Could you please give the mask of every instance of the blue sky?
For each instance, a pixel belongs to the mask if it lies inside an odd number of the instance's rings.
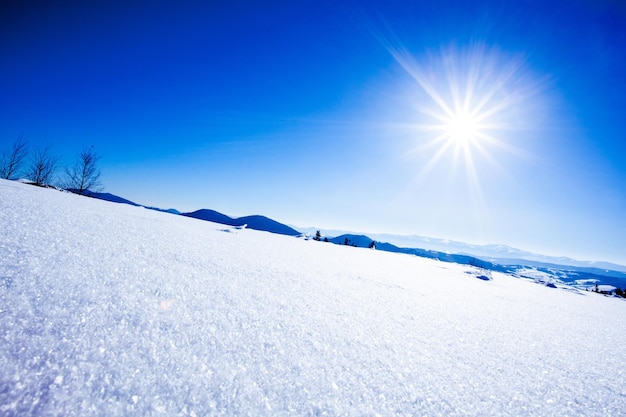
[[[626,263],[626,141],[622,130],[626,109],[626,8],[617,1],[527,1],[351,2],[336,1],[244,2],[56,2],[16,2],[4,6],[0,24],[0,142],[5,150],[21,132],[33,148],[50,145],[68,164],[75,153],[92,144],[100,154],[105,190],[143,204],[189,211],[207,207],[232,215],[263,214],[289,224],[358,231],[424,235],[476,243],[501,243],[546,254]],[[459,86],[457,97],[466,98],[469,85],[474,87],[468,107],[483,118],[472,141],[460,143],[436,137],[447,130],[436,96],[447,108],[454,108],[454,86]]]

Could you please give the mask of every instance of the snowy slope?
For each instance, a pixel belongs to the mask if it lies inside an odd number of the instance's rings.
[[[250,230],[232,230],[222,225],[0,180],[0,415],[498,415],[622,415],[626,401],[626,374],[622,365],[626,352],[622,331],[626,326],[626,301],[590,293],[553,289],[493,272],[493,281],[476,280],[473,268],[410,256],[329,244]]]

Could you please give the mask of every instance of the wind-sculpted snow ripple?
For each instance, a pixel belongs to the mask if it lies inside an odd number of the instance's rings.
[[[101,201],[0,180],[0,414],[5,415],[429,415],[620,415],[626,398],[626,375],[614,360],[626,356],[620,331],[626,324],[626,302],[594,294],[557,291],[494,272],[490,281],[475,280],[473,267],[450,264],[405,255],[328,244],[248,230],[225,234],[223,225]]]

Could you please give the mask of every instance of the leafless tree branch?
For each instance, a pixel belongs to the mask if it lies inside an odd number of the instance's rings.
[[[34,154],[26,177],[36,185],[41,186],[46,186],[50,184],[56,170],[59,157],[50,153],[50,147],[46,147],[35,152]]]
[[[13,144],[11,151],[3,153],[0,162],[0,177],[4,179],[14,179],[14,178],[20,170],[25,159],[28,154],[28,148],[27,143],[23,136],[21,133]]]
[[[98,164],[100,157],[94,150],[93,146],[88,149],[83,150],[78,156],[74,164],[65,170],[66,178],[65,188],[73,191],[78,194],[83,194],[87,191],[96,192],[102,190],[102,184],[100,180],[101,174]]]

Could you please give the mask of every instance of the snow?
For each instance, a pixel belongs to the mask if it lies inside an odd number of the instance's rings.
[[[616,290],[617,288],[613,286],[609,285],[598,285],[598,291],[603,292],[611,292]]]
[[[526,268],[520,268],[516,270],[516,273],[519,277],[532,279],[538,282],[549,282],[555,279],[555,275],[547,272],[540,271],[535,268],[528,267]]]
[[[626,402],[626,374],[621,365],[626,352],[622,329],[626,328],[626,301],[598,294],[554,289],[495,272],[489,281],[478,280],[479,269],[404,255],[300,239],[247,229],[225,234],[223,225],[0,180],[0,415],[430,415],[620,415]]]

